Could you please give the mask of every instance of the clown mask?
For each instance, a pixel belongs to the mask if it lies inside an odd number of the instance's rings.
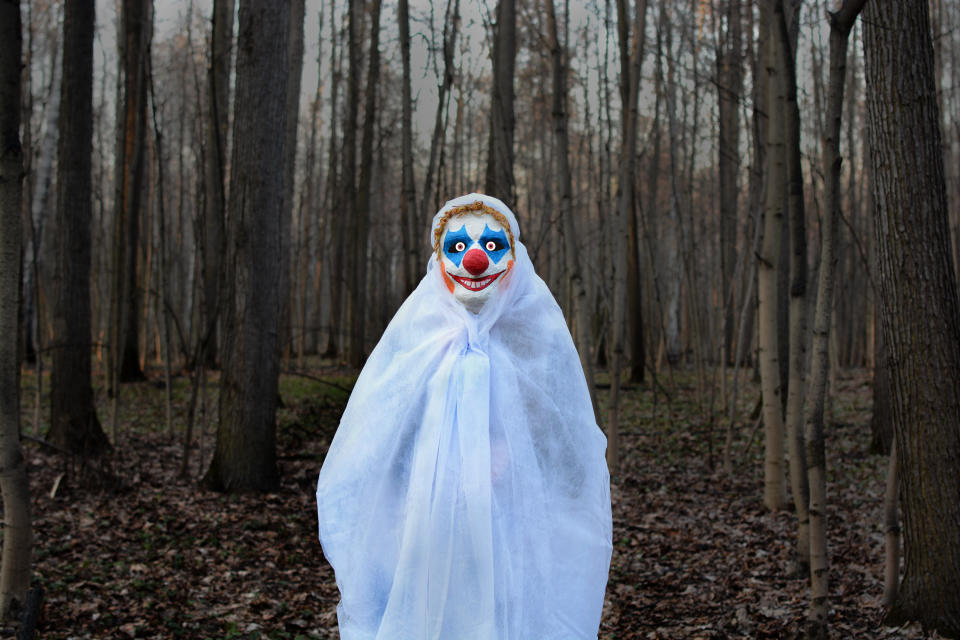
[[[513,263],[510,238],[503,224],[493,215],[484,211],[475,211],[452,217],[447,221],[439,247],[439,257],[444,279],[453,296],[471,312],[478,313],[485,303],[496,295]]]

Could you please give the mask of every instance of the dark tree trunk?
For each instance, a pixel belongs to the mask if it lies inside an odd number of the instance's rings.
[[[723,351],[724,365],[732,364],[735,300],[733,274],[736,255],[737,215],[739,160],[739,117],[738,113],[743,83],[742,32],[740,10],[740,0],[726,0],[726,9],[724,17],[726,28],[721,36],[720,50],[717,63],[719,124],[718,139],[718,172],[720,207],[721,292],[723,297]]]
[[[577,243],[578,238],[577,223],[573,208],[573,182],[569,159],[569,144],[566,76],[568,71],[567,54],[559,39],[556,13],[553,0],[546,0],[548,40],[552,64],[552,115],[555,138],[555,153],[559,176],[560,203],[559,207],[565,245],[564,255],[572,305],[567,317],[572,321],[573,333],[595,412],[599,418],[594,380],[588,307],[588,301]]]
[[[218,491],[262,491],[275,489],[279,482],[275,448],[279,365],[278,337],[281,302],[280,298],[283,238],[280,218],[283,152],[288,74],[286,68],[289,31],[290,2],[273,0],[240,0],[235,112],[229,205],[227,277],[225,281],[220,416],[215,453],[205,479],[206,485]]]
[[[871,419],[871,442],[870,453],[887,455],[891,453],[894,435],[890,381],[890,367],[882,330],[875,334],[874,352],[873,405]],[[875,314],[882,315],[879,308]]]
[[[58,146],[57,211],[55,293],[51,385],[51,417],[47,440],[78,455],[95,456],[110,448],[97,416],[91,382],[91,315],[90,292],[91,248],[91,202],[93,43],[95,25],[94,2],[67,2],[64,20],[64,51],[70,51],[63,58],[60,134]]]
[[[229,112],[229,86],[234,14],[234,0],[214,0],[211,30],[210,59],[208,70],[205,171],[205,207],[203,229],[203,319],[206,366],[215,367],[218,359],[217,340],[217,327],[221,302],[219,295],[224,251],[225,185],[225,174]]]
[[[341,181],[336,133],[340,130],[338,100],[341,77],[338,47],[336,11],[336,0],[330,0],[330,36],[331,54],[330,59],[331,81],[330,116],[330,134],[328,152],[327,188],[325,200],[326,204],[324,214],[327,218],[332,240],[331,255],[331,267],[328,278],[330,290],[330,300],[328,318],[329,322],[326,347],[323,356],[327,358],[336,357],[340,344],[340,319],[344,317],[341,309],[343,293],[345,252],[344,248],[345,220],[341,212]]]
[[[888,613],[886,623],[895,625],[911,619],[948,637],[960,637],[960,482],[960,308],[950,250],[946,192],[928,7],[926,2],[881,2],[868,2],[864,11],[867,114],[875,182],[877,243],[882,329],[888,356],[896,451],[899,456],[905,571],[898,595]]]
[[[143,205],[146,146],[147,67],[152,31],[152,0],[124,0],[121,6],[122,33],[119,42],[119,56],[122,67],[122,94],[117,105],[118,136],[116,168],[114,290],[113,346],[119,349],[115,361],[117,382],[126,382],[144,379],[140,364],[139,344],[140,314],[138,271],[140,227]]]
[[[332,275],[339,279],[336,305],[343,299],[345,290],[347,294],[348,312],[345,316],[347,324],[348,347],[352,344],[356,330],[356,324],[364,320],[357,315],[356,278],[356,236],[358,232],[357,220],[354,215],[356,199],[357,137],[362,73],[361,64],[361,39],[363,2],[349,2],[348,17],[348,73],[341,156],[342,163],[338,207],[334,214],[338,219],[339,234],[336,239],[339,247],[338,251],[343,251],[342,267]]]
[[[281,309],[279,345],[281,352],[287,352],[291,344],[291,270],[293,263],[290,259],[292,252],[290,241],[296,167],[298,120],[302,71],[303,65],[305,0],[290,0],[290,15],[288,53],[287,62],[284,67],[289,75],[287,84],[283,161],[282,168],[283,174],[281,216],[280,220],[282,244],[281,249],[281,280],[280,291]],[[299,326],[297,332],[303,331],[305,327]]]
[[[380,58],[379,45],[381,0],[372,0],[370,13],[371,21],[369,64],[365,94],[364,119],[361,148],[360,176],[355,199],[353,214],[355,229],[353,236],[355,281],[351,289],[353,316],[350,351],[350,362],[353,367],[360,368],[365,358],[365,336],[367,308],[366,302],[368,261],[367,252],[369,241],[370,192],[373,166],[373,147],[374,127],[376,116],[376,96],[379,79]]]
[[[516,9],[515,0],[498,0],[493,41],[493,82],[490,111],[490,121],[485,186],[487,193],[502,200],[511,208],[515,205],[515,182],[513,170],[514,156],[513,146],[515,122],[513,85],[516,53]]]
[[[18,345],[18,317],[20,278],[23,157],[20,139],[21,83],[21,31],[20,4],[18,0],[5,0],[0,3],[0,492],[4,509],[3,548],[0,564],[0,622],[4,621],[13,603],[24,605],[30,584],[32,549],[32,530],[30,512],[30,492],[20,442],[19,368]]]
[[[407,294],[413,290],[418,280],[419,272],[418,255],[419,239],[416,234],[418,227],[416,223],[425,212],[417,211],[416,190],[414,177],[410,51],[409,14],[409,0],[399,0],[398,7],[399,36],[400,40],[402,71],[402,133],[401,144],[402,178],[401,221],[403,254],[401,259],[404,290]]]

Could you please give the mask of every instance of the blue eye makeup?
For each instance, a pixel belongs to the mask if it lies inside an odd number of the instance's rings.
[[[484,230],[479,240],[479,245],[487,254],[491,261],[495,264],[499,262],[503,256],[510,248],[508,237],[503,230],[494,231],[490,230],[489,226],[485,225]]]
[[[458,267],[459,267],[466,251],[473,243],[464,225],[458,230],[448,230],[444,240],[443,251],[447,258]]]

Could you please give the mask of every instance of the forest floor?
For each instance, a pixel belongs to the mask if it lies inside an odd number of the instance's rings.
[[[277,492],[265,495],[226,496],[199,488],[198,481],[213,446],[212,424],[194,439],[190,475],[181,478],[182,434],[190,394],[187,378],[174,379],[175,440],[166,432],[163,376],[123,387],[119,403],[118,440],[110,459],[95,468],[80,468],[32,439],[24,445],[33,498],[35,581],[46,590],[38,636],[45,639],[92,638],[336,638],[337,589],[316,537],[315,481],[353,380],[347,372],[317,365],[303,375],[283,375],[280,388],[283,405],[278,418],[278,452],[283,484]],[[792,557],[796,521],[790,510],[771,514],[762,505],[761,434],[748,414],[759,396],[755,384],[741,382],[739,421],[734,434],[734,476],[723,473],[719,464],[725,433],[717,373],[710,371],[706,380],[689,371],[660,376],[658,383],[628,387],[624,394],[621,470],[613,475],[614,552],[600,635],[603,640],[642,638],[797,638],[802,630],[809,596],[807,576],[795,574]],[[870,385],[863,371],[842,372],[828,436],[828,501],[832,638],[926,638],[918,628],[884,628],[881,623],[883,537],[882,512],[886,458],[869,454]],[[24,374],[24,432],[34,436],[33,411],[36,379]],[[215,413],[216,377],[212,377],[206,398],[207,414]],[[100,415],[109,432],[110,402],[100,396]]]

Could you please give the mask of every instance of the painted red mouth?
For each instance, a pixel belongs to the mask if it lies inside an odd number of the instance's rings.
[[[493,283],[497,278],[506,271],[501,271],[490,275],[478,278],[471,278],[458,276],[448,273],[451,278],[467,289],[474,292],[483,290]]]

